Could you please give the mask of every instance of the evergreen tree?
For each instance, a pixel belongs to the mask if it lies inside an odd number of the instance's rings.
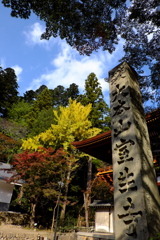
[[[33,102],[35,99],[35,91],[31,90],[25,92],[23,97],[21,97],[25,102],[29,103],[33,103]]]
[[[69,102],[70,97],[72,100],[78,99],[76,98],[79,96],[79,92],[78,85],[77,85],[74,83],[70,84],[70,85],[66,90],[67,106]]]
[[[54,89],[52,90],[50,90],[52,95],[53,106],[55,107],[62,106],[67,106],[69,103],[69,99],[75,100],[78,96],[79,94],[78,85],[75,84],[75,83],[71,83],[69,87],[65,89],[63,86],[59,85]]]
[[[30,129],[29,136],[35,136],[41,133],[42,132],[43,132],[50,128],[52,124],[55,124],[54,113],[52,112],[56,109],[52,108],[48,108],[50,109],[44,109],[39,112],[36,119],[32,122],[32,129]]]
[[[57,87],[52,90],[51,89],[52,101],[52,105],[55,107],[62,106],[66,106],[66,102],[65,89],[63,86],[59,85]]]
[[[13,122],[19,123],[23,126],[26,126],[25,116],[31,111],[32,105],[30,103],[26,102],[23,100],[18,100],[15,104],[14,102],[10,109],[8,109],[8,120],[12,121]]]
[[[42,132],[44,129],[37,129],[34,131],[35,126],[37,126],[37,119],[40,118],[43,120],[46,120],[42,118],[43,113],[41,116],[41,118],[40,115],[43,110],[43,112],[48,111],[52,116],[52,111],[50,111],[48,110],[51,109],[52,109],[52,99],[50,90],[47,88],[45,88],[37,97],[37,98],[33,103],[31,110],[29,112],[25,117],[27,125],[30,131],[30,136],[34,136],[38,133]],[[47,124],[45,129],[45,130],[47,129],[48,125],[49,124]],[[44,116],[46,116],[45,114]]]
[[[7,68],[3,70],[0,66],[0,115],[3,115],[1,116],[6,117],[7,115],[7,109],[11,107],[13,103],[17,101],[18,99],[18,93],[17,89],[18,89],[17,77],[14,70],[11,68]]]
[[[35,92],[35,96],[36,100],[39,94],[40,95],[43,91],[43,90],[47,88],[47,86],[45,85],[41,85]]]
[[[51,108],[52,106],[52,99],[50,91],[48,88],[45,88],[37,97],[36,101],[34,102],[33,107],[34,112],[36,112],[36,113],[42,110]]]
[[[32,90],[27,91],[25,92],[23,97],[21,97],[22,101],[23,99],[24,101],[32,104],[37,98],[39,94],[40,95],[42,93],[45,88],[48,88],[44,85],[41,85],[38,89],[34,91]]]
[[[103,132],[109,130],[110,123],[109,108],[105,101],[104,102],[104,97],[102,91],[102,89],[95,74],[93,73],[91,73],[87,78],[85,81],[85,86],[84,95],[80,95],[78,98],[78,102],[79,100],[84,106],[90,103],[91,105],[92,103],[92,109],[89,115],[89,119],[92,123],[92,126],[95,127],[102,129]]]

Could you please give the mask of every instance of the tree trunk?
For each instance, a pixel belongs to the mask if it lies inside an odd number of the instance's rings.
[[[60,217],[60,218],[62,221],[65,217],[67,203],[68,195],[68,191],[70,180],[71,174],[71,170],[72,168],[70,164],[67,174],[67,176],[65,186],[64,200],[62,206]]]
[[[37,203],[38,202],[35,202],[31,203],[31,210],[30,223],[30,228],[34,229],[32,228],[34,228],[35,218],[35,211]]]
[[[51,231],[53,231],[55,218],[55,214],[58,203],[58,198],[55,206],[53,210],[53,215],[52,220]]]
[[[88,207],[91,202],[90,194],[91,190],[91,186],[92,174],[92,157],[89,157],[88,161],[88,165],[87,180],[87,184],[86,191],[84,193],[84,203],[85,213],[85,217],[86,227],[89,227],[89,207]]]
[[[84,204],[83,204],[79,211],[77,221],[77,225],[75,226],[79,227],[83,226],[82,225],[83,218],[81,214],[83,207],[84,209]]]
[[[23,186],[24,185],[20,186],[20,191],[17,198],[19,206],[20,204],[21,206],[22,201],[21,200],[23,196],[23,192],[24,194],[23,190]]]
[[[86,227],[89,227],[89,207],[88,207],[90,203],[90,193],[86,192],[84,194],[84,202],[85,216],[85,221]]]

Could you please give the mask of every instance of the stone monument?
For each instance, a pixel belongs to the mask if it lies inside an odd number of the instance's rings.
[[[123,62],[109,72],[110,95],[111,109],[112,143],[113,173],[114,186],[115,226],[115,240],[142,240],[159,239],[157,233],[160,233],[160,199],[158,189],[156,182],[156,177],[153,165],[153,160],[148,132],[141,100],[141,96],[139,86],[137,79],[137,73],[125,62]]]

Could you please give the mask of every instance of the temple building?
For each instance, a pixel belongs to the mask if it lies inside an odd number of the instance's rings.
[[[103,175],[104,178],[108,178],[108,182],[109,181],[109,177],[111,177],[113,172],[112,165],[112,156],[111,135],[111,130],[106,132],[105,132],[94,137],[81,141],[77,141],[72,143],[75,147],[81,151],[101,160],[108,163],[110,166],[105,169],[101,169],[97,174],[97,176]],[[160,190],[160,108],[159,108],[155,110],[146,115],[146,120],[149,133],[151,147],[153,156],[153,160],[156,172],[157,178],[157,183]]]
[[[97,176],[102,180],[111,184],[113,184],[113,175],[112,156],[111,135],[111,131],[112,130],[108,131],[86,140],[74,142],[72,143],[75,147],[81,151],[101,160],[105,162],[109,165],[103,169],[98,169]],[[146,120],[149,134],[152,153],[153,157],[153,161],[156,172],[157,182],[158,187],[160,193],[160,108],[154,111],[153,111],[146,115]],[[114,208],[114,204],[106,202],[102,199],[100,200],[95,200],[89,207],[94,207],[95,211],[95,232],[103,232],[114,233],[114,213],[113,215]]]
[[[15,183],[9,182],[10,177],[12,177],[13,173],[13,171],[10,171],[11,167],[11,165],[6,163],[0,162],[0,211],[9,211],[10,204],[14,189],[15,184],[16,185],[21,186],[24,182],[21,180],[20,180]]]

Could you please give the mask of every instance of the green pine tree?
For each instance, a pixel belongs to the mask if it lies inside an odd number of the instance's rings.
[[[78,98],[78,102],[79,101],[85,106],[90,103],[92,104],[92,109],[89,116],[89,120],[92,122],[92,126],[95,127],[102,129],[102,132],[109,130],[110,123],[110,119],[109,112],[110,112],[109,108],[107,104],[104,100],[104,95],[103,97],[102,89],[95,74],[91,72],[85,81],[85,87],[84,94],[79,96]]]
[[[36,100],[34,102],[31,109],[27,115],[25,116],[26,122],[30,131],[29,136],[34,136],[49,128],[50,126],[53,122],[53,113],[52,108],[53,110],[52,103],[52,98],[50,90],[47,88],[45,88],[38,96]],[[50,121],[48,122],[46,122],[46,119],[50,119]],[[45,126],[44,127],[44,122],[46,123]],[[50,115],[50,117],[47,116]],[[41,120],[41,124],[40,122]],[[43,124],[43,128],[42,126]],[[45,127],[46,125],[46,129]]]
[[[0,115],[3,117],[7,117],[9,107],[10,108],[11,108],[12,104],[18,101],[18,88],[17,77],[15,73],[14,69],[10,68],[7,68],[3,70],[1,66],[0,69]]]

